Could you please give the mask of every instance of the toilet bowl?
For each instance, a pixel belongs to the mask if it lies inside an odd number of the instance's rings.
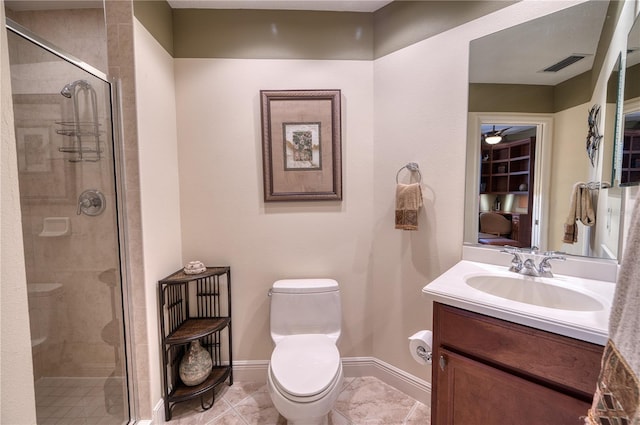
[[[274,405],[281,415],[287,419],[289,425],[322,425],[328,423],[328,415],[333,407],[342,387],[343,379],[343,370],[339,352],[336,343],[340,335],[341,325],[341,309],[338,285],[336,281],[329,279],[292,279],[275,282],[271,292],[271,335],[275,345],[268,368],[267,385],[268,391]]]

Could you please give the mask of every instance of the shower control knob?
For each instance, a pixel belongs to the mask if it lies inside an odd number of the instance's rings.
[[[105,210],[106,206],[106,200],[104,196],[100,191],[93,189],[89,189],[82,192],[78,199],[78,205],[77,214],[79,215],[83,213],[90,216],[96,216],[100,214]]]

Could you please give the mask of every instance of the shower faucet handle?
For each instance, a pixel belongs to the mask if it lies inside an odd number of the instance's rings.
[[[82,192],[78,199],[78,203],[77,216],[83,213],[90,216],[96,216],[100,214],[105,210],[106,206],[106,200],[104,196],[100,191],[93,189],[89,189]]]

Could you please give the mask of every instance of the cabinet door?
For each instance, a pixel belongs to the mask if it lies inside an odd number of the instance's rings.
[[[502,371],[440,347],[437,351],[438,357],[434,359],[434,383],[437,390],[437,398],[432,420],[432,425],[488,425],[507,424],[530,425],[577,425],[583,423],[579,418],[586,415],[590,405],[585,402],[519,377]]]

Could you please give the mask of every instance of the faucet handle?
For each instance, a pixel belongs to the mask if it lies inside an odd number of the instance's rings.
[[[566,257],[555,252],[551,251],[552,252],[545,252],[543,258],[540,262],[538,269],[540,275],[546,277],[553,277],[551,270],[551,266],[549,262],[551,260],[565,261]]]
[[[523,265],[522,259],[520,255],[521,251],[519,248],[507,245],[499,252],[514,255],[511,261],[511,265],[508,271],[518,272],[522,269]]]

